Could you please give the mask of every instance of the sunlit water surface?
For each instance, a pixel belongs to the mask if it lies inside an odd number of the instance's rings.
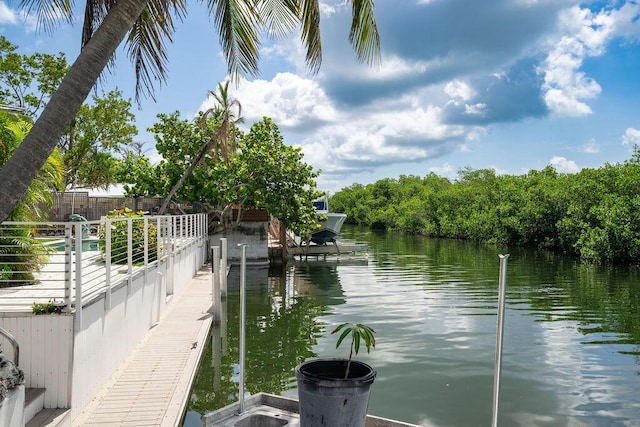
[[[376,330],[377,347],[369,354],[361,352],[358,358],[373,365],[378,372],[371,394],[368,413],[426,426],[486,426],[491,425],[496,336],[499,253],[509,253],[499,415],[500,426],[640,426],[640,286],[636,267],[597,267],[581,265],[574,260],[556,255],[452,241],[434,240],[346,227],[340,238],[370,245],[368,254],[291,262],[284,272],[248,270],[246,384],[248,393],[268,392],[296,398],[297,394],[293,368],[305,358],[317,356],[348,356],[348,346],[336,350],[332,328],[345,321],[366,323]],[[239,272],[232,271],[222,324],[214,326],[195,383],[184,425],[190,427],[200,426],[200,415],[238,400]]]

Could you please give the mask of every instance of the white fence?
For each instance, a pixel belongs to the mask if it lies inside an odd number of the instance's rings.
[[[152,267],[156,262],[163,262],[186,247],[195,244],[201,245],[206,244],[206,214],[193,215],[106,219],[100,221],[45,223],[6,222],[0,225],[0,311],[31,311],[34,303],[41,304],[52,302],[59,307],[69,310],[73,307],[80,307],[103,295],[109,301],[112,288],[124,282],[130,283],[133,278]]]
[[[0,325],[16,338],[20,346],[20,367],[24,370],[27,387],[46,388],[45,407],[72,408],[72,419],[149,330],[160,318],[166,307],[168,297],[179,294],[207,259],[207,215],[195,215],[151,217],[72,223],[3,223],[0,227],[0,285],[14,285],[0,288]],[[62,309],[60,314],[36,315],[33,303],[42,304],[36,308]],[[6,256],[11,238],[22,249],[19,256]],[[9,355],[12,350],[9,342],[0,337],[0,348]],[[29,272],[27,265],[40,267]]]

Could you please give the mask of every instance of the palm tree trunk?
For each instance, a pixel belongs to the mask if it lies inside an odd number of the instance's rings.
[[[212,141],[208,141],[202,145],[199,152],[197,156],[191,163],[188,168],[183,174],[174,186],[173,186],[164,200],[159,210],[158,214],[162,216],[165,212],[172,198],[175,194],[180,188],[184,182],[192,173],[195,168],[200,162],[204,158],[205,154],[209,151]]]
[[[65,129],[75,116],[111,57],[146,5],[147,0],[118,1],[110,10],[97,32],[83,49],[29,133],[18,148],[0,171],[0,222],[3,222],[26,193],[27,188],[56,146]]]

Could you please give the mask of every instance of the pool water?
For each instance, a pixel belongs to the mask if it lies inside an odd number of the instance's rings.
[[[83,239],[82,244],[82,252],[89,251],[98,251],[99,249],[98,244],[98,240],[94,238],[87,239]],[[55,241],[46,245],[55,248],[59,252],[65,252],[65,240]],[[73,240],[71,250],[75,252],[75,240]]]

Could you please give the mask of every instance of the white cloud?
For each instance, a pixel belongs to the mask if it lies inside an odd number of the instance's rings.
[[[573,161],[572,161],[560,156],[554,156],[550,161],[550,163],[558,172],[563,173],[575,173],[579,172],[581,168]]]
[[[623,144],[632,144],[630,145],[640,144],[640,130],[632,128],[627,128],[629,129],[626,129],[625,133],[622,138]]]
[[[459,80],[448,82],[444,87],[444,92],[452,98],[460,99],[464,101],[468,101],[470,99],[475,96],[475,92],[470,86],[465,83]]]
[[[229,87],[229,93],[231,97],[239,100],[242,106],[242,114],[249,128],[253,122],[261,120],[263,116],[271,117],[281,128],[295,128],[317,122],[326,122],[336,120],[337,113],[323,90],[312,80],[303,78],[292,73],[279,73],[270,81],[262,80],[244,81],[236,88]],[[206,99],[199,109],[204,110],[213,106],[213,99]]]
[[[442,124],[442,110],[434,106],[425,105],[415,94],[407,95],[390,100],[381,99],[365,106],[344,108],[335,105],[316,81],[288,73],[279,73],[271,80],[242,81],[239,87],[229,87],[230,98],[240,100],[246,129],[265,115],[273,119],[285,136],[285,143],[302,145],[305,156],[305,161],[326,172],[337,173],[366,170],[383,164],[400,163],[430,158],[438,154],[449,140],[463,140],[472,139],[482,131],[472,127]],[[213,105],[213,99],[207,99],[201,105],[201,111]]]
[[[471,115],[483,116],[486,112],[487,106],[485,103],[476,103],[478,104],[468,105],[470,104],[465,104],[465,113]]]
[[[5,24],[16,25],[18,21],[17,17],[15,12],[7,6],[6,2],[0,0],[0,24]]]
[[[596,81],[586,76],[584,72],[579,71],[582,66],[584,59],[602,55],[605,51],[606,45],[615,37],[639,31],[636,22],[639,10],[638,5],[627,4],[617,10],[603,10],[597,13],[576,6],[566,10],[559,15],[559,31],[558,36],[549,40],[550,49],[540,71],[544,76],[545,101],[552,112],[561,116],[582,116],[591,114],[591,109],[584,101],[599,96],[602,89]]]
[[[589,142],[581,147],[580,146],[580,151],[581,151],[588,154],[596,154],[600,153],[600,149],[598,145],[595,140],[590,140]]]
[[[591,109],[587,104],[580,101],[566,91],[559,89],[549,89],[544,97],[546,104],[551,111],[560,116],[583,116],[591,114]]]
[[[399,171],[410,164],[457,152],[472,153],[470,141],[479,141],[501,122],[516,122],[532,117],[542,121],[549,112],[557,116],[575,117],[593,114],[589,101],[601,95],[602,86],[583,70],[585,60],[603,55],[609,43],[639,31],[633,20],[639,9],[637,5],[593,12],[586,7],[578,7],[576,0],[516,0],[495,2],[497,14],[482,15],[482,8],[473,9],[485,27],[498,20],[517,16],[528,21],[505,28],[500,35],[507,47],[495,50],[495,34],[452,33],[439,17],[450,16],[446,2],[435,1],[427,7],[410,7],[404,19],[395,16],[381,28],[383,62],[378,70],[357,63],[351,47],[337,41],[351,11],[343,1],[321,2],[324,27],[332,30],[323,34],[324,55],[322,68],[317,76],[310,76],[304,60],[304,52],[297,35],[265,46],[261,52],[264,63],[278,62],[278,73],[259,80],[242,82],[241,87],[230,89],[234,98],[240,100],[247,127],[264,116],[273,118],[285,137],[285,143],[303,146],[306,161],[330,174],[329,178],[367,173],[394,165]],[[563,172],[579,171],[577,164],[562,157],[553,157],[552,164]],[[583,153],[599,153],[599,148],[594,140],[578,148]],[[407,20],[414,23],[431,22],[431,27],[416,27],[417,34],[407,31]],[[484,147],[474,144],[473,156],[481,156]],[[435,36],[425,44],[419,37]],[[521,31],[524,23],[531,31]]]
[[[319,8],[321,16],[321,17],[325,17],[327,18],[331,16],[337,12],[336,7],[325,2],[320,2],[319,4]]]
[[[432,167],[429,168],[429,171],[441,176],[452,178],[456,176],[456,172],[453,167],[453,166],[448,163],[445,163],[440,166],[436,166]]]

